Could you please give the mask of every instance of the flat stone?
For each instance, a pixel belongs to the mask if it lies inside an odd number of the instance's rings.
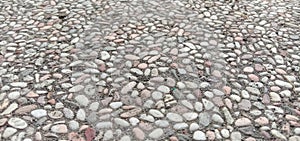
[[[198,114],[194,112],[190,112],[188,113],[184,113],[183,116],[187,121],[190,121],[195,120],[198,116]]]
[[[17,131],[17,129],[10,127],[9,127],[5,128],[5,130],[3,132],[2,137],[6,139],[10,137],[16,133]]]
[[[251,87],[245,87],[247,88],[245,89],[251,93],[252,93],[256,95],[260,95],[261,93],[259,89]]]
[[[137,83],[133,81],[131,82],[130,82],[121,89],[121,93],[123,94],[127,94],[128,92],[133,91],[131,90],[135,87]]]
[[[119,118],[114,118],[114,120],[115,124],[120,125],[122,127],[126,127],[130,126],[129,122],[126,121],[126,120]]]
[[[17,109],[14,113],[17,114],[26,114],[37,108],[37,105],[31,104],[33,105],[29,105],[23,106]]]
[[[242,118],[237,119],[235,122],[235,126],[239,126],[237,127],[243,126],[247,126],[251,124],[251,120],[247,118],[242,117]]]
[[[18,99],[20,96],[20,92],[16,91],[15,91],[13,92],[12,92],[8,94],[8,98],[12,100]]]
[[[73,86],[70,90],[69,88],[69,92],[75,93],[73,92],[78,92],[84,89],[84,86],[82,85],[75,85],[77,86]]]
[[[89,99],[85,96],[83,95],[79,95],[75,97],[75,99],[79,105],[84,106],[84,107],[88,106],[89,102]]]
[[[18,106],[18,105],[15,101],[14,103],[10,104],[0,115],[5,115],[10,114],[19,107]]]
[[[271,134],[277,138],[284,140],[288,140],[287,139],[280,131],[273,129],[271,130]]]
[[[166,86],[162,85],[158,87],[157,90],[164,93],[170,93],[170,88]]]
[[[228,124],[232,124],[234,121],[234,119],[233,119],[231,114],[227,108],[225,107],[223,108],[222,109],[222,110],[224,114],[226,121]]]
[[[203,140],[207,140],[206,136],[204,132],[197,130],[199,131],[195,131],[193,134],[193,139],[198,141],[199,139],[199,141]]]
[[[19,87],[23,88],[27,87],[27,83],[25,82],[14,82],[9,84],[14,87]]]
[[[177,123],[173,125],[173,128],[176,130],[182,130],[187,128],[190,126],[186,123]]]
[[[163,134],[164,133],[163,129],[159,128],[155,129],[149,134],[150,139],[151,138],[156,139],[160,138]]]
[[[150,109],[149,111],[149,115],[150,114],[155,117],[157,118],[161,118],[164,117],[164,113],[163,115],[159,110],[154,109]]]
[[[12,117],[14,118],[10,118],[8,121],[8,124],[13,127],[19,129],[23,129],[27,127],[28,126],[27,122],[22,119],[16,117]]]
[[[141,58],[135,55],[129,54],[128,54],[124,56],[125,59],[135,61],[135,60],[139,60]]]
[[[68,129],[66,125],[64,124],[56,124],[58,125],[54,125],[51,127],[51,131],[55,133],[67,133],[68,131]]]
[[[182,122],[183,120],[182,116],[176,113],[169,113],[165,116],[171,121],[176,122]]]
[[[294,86],[289,83],[281,80],[275,80],[275,84],[282,87],[289,88],[289,89],[294,88],[292,87]]]
[[[156,120],[155,123],[156,126],[161,127],[168,127],[170,125],[168,121],[166,120]]]
[[[140,108],[135,108],[133,109],[132,109],[128,111],[121,114],[120,117],[125,118],[127,118],[135,116],[142,112],[142,109]]]
[[[38,119],[42,117],[47,116],[47,111],[43,109],[38,109],[31,111],[31,115],[32,115],[36,118]]]
[[[115,109],[121,108],[120,107],[124,104],[122,102],[113,102],[108,105],[112,108]]]
[[[113,126],[112,122],[107,122],[109,121],[105,122],[100,122],[96,124],[96,128],[99,129],[103,129],[112,128]]]

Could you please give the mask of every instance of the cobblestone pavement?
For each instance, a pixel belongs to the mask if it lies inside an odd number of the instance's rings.
[[[0,140],[7,141],[110,141],[114,140],[119,141],[162,141],[166,140],[175,141],[207,140],[256,141],[264,140],[289,141],[300,141],[300,39],[300,3],[296,0],[97,0],[0,0]]]

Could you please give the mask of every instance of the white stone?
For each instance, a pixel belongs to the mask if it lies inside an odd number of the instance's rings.
[[[198,141],[199,139],[199,141],[202,140],[206,140],[206,137],[204,132],[197,130],[199,131],[195,131],[193,135],[193,139]]]

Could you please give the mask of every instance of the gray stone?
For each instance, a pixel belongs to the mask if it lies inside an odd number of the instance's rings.
[[[160,138],[163,134],[164,133],[163,129],[159,128],[155,129],[149,134],[150,139],[151,138],[156,139]]]
[[[17,129],[10,127],[9,127],[5,128],[5,130],[3,132],[2,137],[6,139],[10,137],[16,133],[17,131]]]
[[[169,113],[165,116],[171,121],[176,122],[182,122],[183,120],[182,116],[176,113]]]
[[[23,129],[27,127],[28,125],[25,120],[16,117],[12,117],[14,118],[10,118],[8,121],[8,124],[13,127],[19,129]]]
[[[198,114],[194,112],[190,112],[188,113],[184,113],[183,116],[187,121],[190,121],[195,120],[198,116]]]
[[[169,122],[166,120],[157,120],[156,122],[155,120],[155,125],[159,127],[168,127],[169,126]]]
[[[79,120],[84,121],[86,118],[86,114],[84,110],[85,109],[80,109],[77,111],[76,118]]]
[[[75,120],[71,120],[70,122],[69,120],[69,127],[71,130],[75,130],[79,129],[79,123],[76,121]]]
[[[203,112],[199,114],[199,123],[204,126],[208,126],[209,125],[211,121],[210,116],[208,112]]]
[[[240,132],[232,132],[230,137],[232,141],[241,141],[242,140],[242,136]]]
[[[164,117],[164,114],[163,114],[159,111],[155,109],[150,109],[149,111],[149,115],[150,114],[155,117],[157,118],[161,118]]]
[[[177,123],[173,125],[173,128],[176,130],[180,130],[185,129],[189,127],[187,123]]]
[[[104,133],[103,140],[105,141],[112,140],[114,136],[113,131],[112,130],[108,130]]]
[[[86,96],[82,95],[79,95],[75,97],[75,99],[78,103],[80,105],[85,107],[88,106],[89,102],[89,100]]]
[[[69,119],[73,119],[74,117],[75,116],[73,111],[67,108],[64,108],[63,111],[65,117]]]
[[[114,123],[121,126],[122,127],[126,127],[130,126],[129,122],[126,121],[126,120],[119,118],[114,118]]]

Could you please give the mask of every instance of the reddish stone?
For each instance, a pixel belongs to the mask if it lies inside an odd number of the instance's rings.
[[[259,81],[259,77],[257,75],[253,74],[249,74],[248,76],[250,80],[255,81],[253,82],[258,82]]]
[[[263,96],[262,103],[267,104],[271,103],[270,102],[270,98],[268,94],[264,94]]]
[[[85,133],[86,141],[91,141],[95,138],[96,134],[96,131],[92,128],[87,128],[85,131]]]
[[[169,141],[179,141],[177,137],[175,136],[171,136],[169,139]]]
[[[227,95],[231,93],[231,87],[227,86],[224,86],[223,89],[225,93],[226,95],[227,93]]]
[[[256,71],[263,71],[264,70],[264,66],[263,66],[260,64],[255,64],[254,67]]]
[[[133,130],[132,130],[135,136],[138,140],[144,140],[145,136],[144,132],[139,128],[133,128]]]
[[[99,66],[99,70],[103,72],[104,71],[106,70],[106,65],[104,64],[100,64]]]

